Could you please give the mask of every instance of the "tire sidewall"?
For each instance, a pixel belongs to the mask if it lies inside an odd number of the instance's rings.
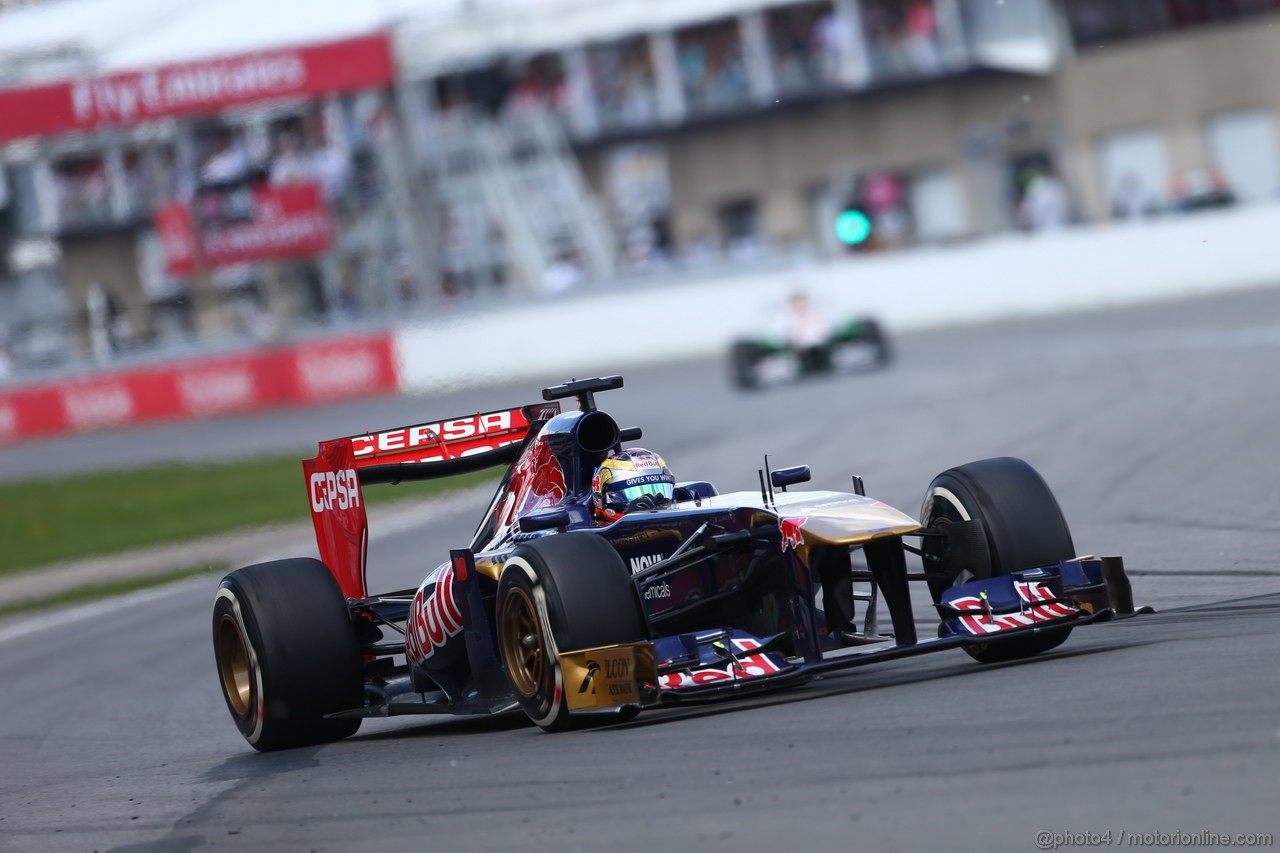
[[[525,697],[516,692],[517,702],[535,724],[545,729],[556,729],[567,723],[569,713],[564,694],[563,674],[558,659],[559,652],[552,623],[551,613],[554,606],[548,607],[548,586],[543,580],[545,569],[541,572],[533,563],[537,560],[521,555],[514,555],[504,563],[500,578],[495,612],[502,614],[506,605],[506,599],[513,588],[519,588],[529,595],[540,623],[545,660],[540,681],[533,696]],[[508,665],[504,658],[504,668]]]
[[[250,665],[250,694],[248,714],[242,715],[236,710],[224,688],[223,695],[224,701],[239,731],[251,745],[257,746],[262,737],[265,711],[263,672],[256,650],[262,647],[262,639],[251,609],[241,605],[240,586],[229,578],[223,581],[215,597],[214,614],[215,633],[223,618],[230,617],[245,643]],[[217,647],[215,643],[215,658],[217,655]]]

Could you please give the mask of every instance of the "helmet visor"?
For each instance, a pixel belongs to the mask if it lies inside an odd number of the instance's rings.
[[[674,484],[665,482],[656,482],[628,486],[619,489],[611,495],[611,502],[615,501],[621,505],[628,505],[641,498],[650,497],[657,503],[671,501],[674,497]]]

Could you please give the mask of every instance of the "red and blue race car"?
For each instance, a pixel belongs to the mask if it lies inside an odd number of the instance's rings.
[[[218,675],[232,718],[251,746],[263,751],[337,740],[355,733],[364,718],[408,714],[491,714],[520,709],[537,725],[555,732],[594,715],[627,720],[643,709],[730,697],[802,683],[820,673],[936,651],[961,648],[983,663],[1026,657],[1057,647],[1077,626],[1134,612],[1121,559],[1079,557],[1057,502],[1042,478],[1025,461],[991,458],[947,470],[932,481],[917,519],[865,495],[858,477],[851,492],[795,490],[810,478],[807,466],[758,471],[759,490],[721,494],[706,481],[678,482],[672,499],[602,519],[593,503],[593,472],[642,433],[622,428],[595,404],[595,394],[623,387],[619,376],[544,388],[544,402],[323,442],[316,457],[303,463],[321,559],[289,559],[237,569],[223,580],[215,598],[212,625]],[[367,522],[362,491],[368,486],[444,477],[503,464],[506,472],[474,535],[415,588],[371,595],[366,582]],[[913,581],[927,584],[937,616],[937,637],[918,639],[908,587]],[[892,631],[880,632],[879,606],[887,608]],[[577,399],[576,410],[561,411],[565,399]]]

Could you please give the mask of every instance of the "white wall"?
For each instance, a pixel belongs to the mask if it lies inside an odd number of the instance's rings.
[[[1207,135],[1211,157],[1215,165],[1223,170],[1230,186],[1240,199],[1249,201],[1274,198],[1280,188],[1280,170],[1277,165],[1278,150],[1274,116],[1267,110],[1221,113],[1208,121]]]
[[[922,249],[707,280],[593,293],[509,306],[402,329],[396,336],[402,380],[408,392],[428,392],[456,386],[545,376],[548,372],[588,373],[601,368],[721,354],[734,337],[762,329],[790,292],[801,286],[835,314],[875,314],[893,332],[1085,310],[1280,283],[1280,204],[1260,204],[1224,211],[1076,228],[1040,235],[1013,235],[956,247]]]
[[[1141,129],[1105,135],[1099,144],[1103,172],[1105,197],[1109,212],[1115,209],[1118,198],[1125,192],[1125,182],[1135,182],[1143,197],[1157,207],[1162,207],[1167,195],[1166,188],[1172,175],[1164,132],[1154,129]]]

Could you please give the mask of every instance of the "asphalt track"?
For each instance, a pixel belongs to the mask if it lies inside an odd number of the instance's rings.
[[[256,755],[235,733],[217,690],[207,629],[213,581],[202,579],[108,604],[0,624],[0,850],[607,850],[952,849],[1035,850],[1037,832],[1280,833],[1274,795],[1280,778],[1280,489],[1276,363],[1280,363],[1280,289],[1219,298],[903,338],[892,370],[740,395],[727,388],[720,363],[683,364],[628,373],[626,389],[600,398],[625,425],[639,424],[681,478],[711,478],[723,489],[751,486],[763,451],[781,464],[810,463],[816,488],[843,487],[850,472],[865,475],[870,493],[913,512],[931,476],[953,464],[993,455],[1021,455],[1041,470],[1059,497],[1081,552],[1125,554],[1138,600],[1161,608],[1159,615],[1078,630],[1062,649],[1031,662],[982,667],[958,651],[884,664],[743,703],[644,714],[633,723],[550,737],[519,718],[373,721],[346,743],[271,755]],[[315,438],[537,398],[532,386],[472,392],[434,401],[404,400],[33,445],[0,454],[0,470],[66,470],[177,456],[303,449]],[[461,507],[372,543],[374,574],[388,587],[412,584],[475,520],[477,508]]]

